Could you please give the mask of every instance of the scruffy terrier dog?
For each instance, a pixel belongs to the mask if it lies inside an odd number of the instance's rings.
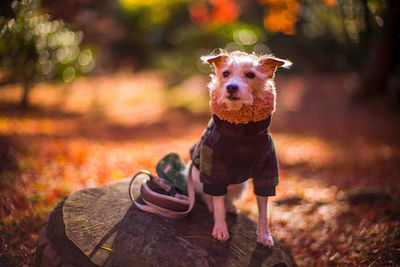
[[[257,197],[258,211],[258,242],[268,247],[273,247],[273,240],[269,230],[267,210],[268,196],[275,196],[275,188],[278,182],[278,171],[276,155],[274,145],[268,130],[272,114],[275,108],[275,94],[274,75],[277,67],[289,67],[291,62],[267,55],[259,56],[236,51],[231,53],[221,52],[216,55],[210,55],[200,58],[206,63],[211,64],[214,68],[214,72],[211,76],[211,81],[208,85],[211,99],[210,104],[213,117],[207,129],[192,154],[192,159],[194,167],[192,171],[196,192],[201,195],[209,210],[214,213],[214,224],[212,235],[220,241],[224,242],[229,239],[228,227],[225,218],[225,212],[237,213],[232,201],[239,197],[245,186],[247,180],[253,177],[254,191]]]

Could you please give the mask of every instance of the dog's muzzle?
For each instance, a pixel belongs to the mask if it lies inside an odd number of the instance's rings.
[[[229,84],[228,86],[227,84],[226,90],[228,94],[227,97],[230,100],[239,100],[239,97],[236,96],[236,92],[237,93],[239,89],[238,85],[234,84]]]

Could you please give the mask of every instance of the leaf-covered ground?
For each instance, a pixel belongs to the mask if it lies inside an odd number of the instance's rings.
[[[162,156],[173,151],[178,152],[184,160],[188,161],[188,150],[201,134],[208,120],[204,77],[195,77],[176,87],[166,89],[167,77],[158,73],[118,74],[79,79],[69,86],[43,84],[36,87],[32,95],[33,108],[24,112],[17,109],[15,104],[21,92],[14,86],[0,88],[0,251],[0,265],[9,264],[21,266],[34,264],[37,237],[43,220],[56,203],[71,192],[87,187],[102,185],[130,176],[140,169],[154,170],[154,166]],[[352,265],[369,266],[400,266],[400,160],[399,117],[389,108],[374,104],[354,104],[350,97],[357,81],[354,75],[278,76],[278,104],[271,128],[280,163],[280,180],[276,197],[271,198],[270,212],[272,233],[287,246],[300,266]],[[256,219],[255,199],[251,187],[237,204],[241,211]],[[3,170],[14,166],[17,161],[19,170]]]

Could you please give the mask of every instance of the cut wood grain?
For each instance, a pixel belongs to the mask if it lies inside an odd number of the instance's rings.
[[[275,239],[275,246],[270,249],[256,243],[256,224],[243,214],[226,216],[231,238],[227,243],[221,243],[214,240],[210,235],[213,225],[213,219],[212,215],[203,204],[197,202],[191,214],[186,218],[178,220],[167,219],[159,216],[140,211],[132,203],[128,194],[129,178],[106,186],[81,190],[72,194],[58,204],[49,215],[44,224],[39,236],[37,253],[37,266],[44,266],[220,266],[296,266],[290,253]],[[137,181],[135,193],[139,192],[140,180]]]

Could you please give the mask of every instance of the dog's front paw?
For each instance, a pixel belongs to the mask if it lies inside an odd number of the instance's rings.
[[[272,236],[269,232],[262,234],[258,234],[258,239],[257,241],[263,245],[270,248],[274,246],[274,242]]]
[[[224,242],[228,240],[229,238],[229,234],[226,222],[215,222],[212,234],[214,238],[222,242]]]

